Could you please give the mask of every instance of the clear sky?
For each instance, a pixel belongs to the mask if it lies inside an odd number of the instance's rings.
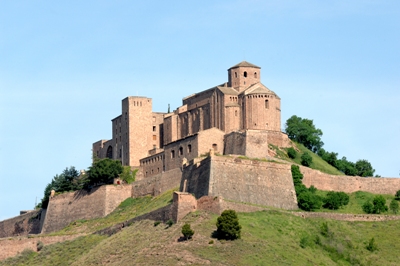
[[[91,148],[93,142],[111,137],[111,120],[121,113],[121,100],[128,96],[145,96],[153,98],[153,111],[166,112],[169,104],[173,110],[179,106],[183,97],[209,88],[227,81],[227,69],[244,60],[260,66],[262,83],[281,97],[282,127],[291,115],[312,119],[315,125],[323,131],[324,149],[336,152],[350,160],[368,159],[381,177],[399,177],[400,170],[399,143],[400,123],[400,1],[298,1],[234,1],[6,1],[0,0],[0,220],[19,215],[19,210],[32,209],[43,196],[44,189],[54,176],[70,165],[85,170],[91,163]]]

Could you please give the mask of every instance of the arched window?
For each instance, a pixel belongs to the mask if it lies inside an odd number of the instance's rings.
[[[183,155],[183,147],[179,147],[179,154],[180,156]]]
[[[212,147],[214,151],[217,151],[218,147],[217,144],[213,143],[215,144],[212,144]]]
[[[245,79],[247,76],[247,72],[245,70],[244,75]]]
[[[257,78],[257,72],[254,72],[254,78]]]
[[[112,146],[109,146],[107,149],[106,157],[110,159],[114,158],[113,157],[113,151]]]
[[[267,100],[265,100],[265,108],[268,109],[269,109],[269,101]]]
[[[237,78],[237,72],[235,72],[235,78]]]

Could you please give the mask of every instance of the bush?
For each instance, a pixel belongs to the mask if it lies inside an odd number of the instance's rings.
[[[398,190],[395,195],[395,199],[400,201],[400,190]]]
[[[297,154],[296,150],[292,147],[290,147],[289,149],[288,147],[287,153],[289,158],[294,159],[296,158]]]
[[[374,213],[379,214],[388,210],[388,207],[386,205],[386,199],[381,195],[377,195],[373,200],[374,209]]]
[[[226,210],[222,212],[221,216],[218,217],[216,225],[217,227],[217,233],[218,239],[222,239],[231,240],[239,239],[241,234],[241,228],[236,212],[233,210]]]
[[[296,186],[297,185],[302,184],[303,175],[300,170],[298,165],[291,165],[291,171],[294,185]]]
[[[363,206],[362,207],[364,212],[371,214],[373,213],[375,214],[379,214],[388,210],[388,208],[386,205],[386,199],[381,195],[377,195],[379,196],[375,196],[372,202],[372,203],[369,201],[365,202]]]
[[[375,242],[374,238],[371,238],[367,245],[366,244],[366,249],[370,251],[371,252],[378,250],[377,244]]]
[[[304,166],[308,167],[310,166],[312,162],[312,158],[310,154],[306,152],[301,156],[301,164]]]
[[[181,231],[185,238],[185,240],[189,239],[194,235],[194,231],[191,229],[190,224],[186,223],[187,224],[184,224]]]
[[[398,200],[397,202],[394,198],[390,203],[389,207],[391,211],[395,214],[397,214],[397,213],[399,209],[399,205]]]
[[[154,227],[158,226],[161,222],[159,221],[155,221],[154,223]]]
[[[302,210],[309,211],[313,211],[317,209],[320,209],[322,205],[322,199],[317,195],[309,191],[307,191],[299,194],[298,199],[298,205]]]
[[[43,242],[39,241],[38,241],[36,245],[37,249],[38,252],[43,249],[44,245]]]
[[[336,192],[330,191],[329,193],[328,191],[326,198],[322,201],[324,201],[324,208],[333,209],[331,210],[336,210],[343,206],[348,204],[349,202],[349,197],[346,193],[342,192]]]
[[[373,204],[369,201],[366,201],[362,206],[363,211],[366,213],[370,214],[374,212],[374,208]]]
[[[172,219],[170,219],[165,223],[169,226],[167,227],[171,227],[174,223]]]

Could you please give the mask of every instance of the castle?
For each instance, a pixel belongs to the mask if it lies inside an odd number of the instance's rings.
[[[152,99],[144,97],[128,97],[122,100],[122,114],[112,120],[112,139],[96,141],[93,145],[93,153],[98,158],[107,158],[119,160],[125,165],[140,168],[144,177],[149,177],[159,173],[178,168],[182,165],[182,161],[190,161],[210,151],[221,154],[236,154],[251,157],[263,158],[268,155],[268,143],[285,148],[290,143],[287,135],[281,132],[281,113],[279,96],[260,82],[261,68],[248,62],[244,61],[228,69],[228,81],[222,84],[201,92],[183,98],[183,104],[171,113],[152,112]]]

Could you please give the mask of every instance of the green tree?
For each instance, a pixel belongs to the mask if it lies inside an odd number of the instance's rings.
[[[353,176],[357,175],[357,171],[353,162],[347,160],[347,158],[343,156],[342,159],[336,161],[336,165],[337,169],[344,173],[344,174],[349,176]]]
[[[191,239],[191,238],[194,234],[194,230],[191,229],[190,224],[186,223],[182,226],[182,230],[181,231],[185,238],[185,240],[190,239]]]
[[[238,239],[240,238],[241,234],[241,226],[238,219],[236,212],[233,210],[226,210],[222,212],[221,216],[218,217],[216,225],[217,227],[217,234],[219,239],[233,240]]]
[[[363,211],[366,213],[370,214],[374,212],[374,206],[369,200],[365,202],[362,206]]]
[[[106,159],[102,159],[94,162],[91,167],[89,167],[88,173],[88,177],[89,185],[102,184],[106,184],[112,182],[113,179],[118,177],[122,172],[123,168],[120,161],[114,160],[107,158]]]
[[[310,166],[312,162],[312,158],[310,154],[306,152],[302,154],[301,159],[301,164],[304,166],[310,167],[308,166]]]
[[[373,176],[375,171],[370,163],[366,160],[358,160],[355,164],[355,166],[357,173],[356,175],[363,177],[371,177]]]
[[[305,119],[294,115],[289,118],[286,122],[285,130],[289,138],[304,145],[306,147],[314,152],[316,152],[323,146],[323,142],[321,141],[321,137],[323,133],[321,130],[316,128],[313,123],[313,120]]]
[[[392,199],[391,203],[390,201],[389,209],[395,214],[397,214],[399,210],[399,205],[398,201],[397,201],[394,199]]]
[[[123,170],[119,177],[128,184],[130,184],[135,181],[135,177],[138,170],[139,169],[136,169],[132,170],[130,166],[123,166]]]
[[[287,153],[289,157],[289,158],[294,159],[296,158],[297,154],[296,150],[292,147],[290,147],[289,149],[288,147]]]

